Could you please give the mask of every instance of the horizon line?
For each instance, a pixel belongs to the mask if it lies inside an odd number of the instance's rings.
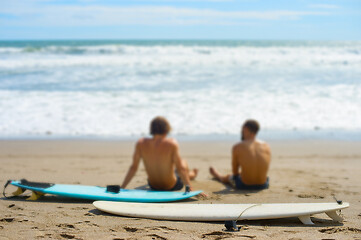
[[[268,39],[234,38],[177,38],[28,38],[20,39],[22,38],[6,39],[1,39],[0,37],[0,41],[181,41],[237,41],[295,41],[293,42],[302,41],[323,42],[327,41],[328,42],[336,42],[349,41],[356,42],[361,41],[361,39],[304,39],[280,39],[272,38]]]

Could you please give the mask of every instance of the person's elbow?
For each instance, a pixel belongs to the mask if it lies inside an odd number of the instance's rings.
[[[135,173],[137,171],[138,167],[138,165],[134,164],[132,164],[129,169],[129,172]]]
[[[187,170],[185,166],[181,165],[182,166],[179,166],[177,170],[178,170],[179,174],[185,176],[188,174]]]

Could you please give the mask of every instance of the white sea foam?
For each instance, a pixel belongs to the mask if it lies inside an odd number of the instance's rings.
[[[24,92],[0,91],[0,109],[6,109],[0,116],[1,121],[0,132],[4,135],[11,134],[20,135],[24,134],[39,135],[47,134],[47,132],[58,135],[93,135],[126,136],[147,134],[149,121],[156,115],[166,116],[172,123],[175,134],[197,135],[202,134],[232,134],[237,133],[243,120],[250,118],[256,118],[261,122],[264,129],[312,129],[319,127],[323,128],[352,130],[361,128],[361,87],[355,88],[343,85],[337,85],[326,89],[310,87],[288,92],[269,92],[261,90],[254,90],[240,94],[235,91],[212,90],[177,92],[161,92],[157,93],[136,91],[124,92]]]
[[[148,122],[156,115],[166,116],[171,121],[175,134],[181,135],[218,134],[237,134],[241,123],[248,118],[256,118],[261,122],[263,129],[300,130],[324,129],[361,130],[361,45],[319,46],[270,46],[266,47],[244,46],[204,46],[160,45],[145,46],[113,45],[79,46],[51,46],[18,48],[0,47],[0,132],[1,136],[34,135],[71,135],[128,136],[148,133]]]
[[[78,47],[74,50],[74,54],[68,54],[72,52],[71,47],[65,47],[66,49],[59,47],[51,47],[33,52],[23,52],[16,48],[0,48],[0,53],[7,54],[7,59],[0,59],[0,68],[11,68],[52,67],[62,67],[83,65],[104,66],[130,65],[139,64],[145,65],[184,64],[198,64],[200,63],[208,65],[216,64],[249,66],[264,65],[263,67],[269,67],[283,65],[289,66],[308,67],[318,65],[321,67],[344,65],[359,65],[361,56],[361,46],[352,48],[348,47],[329,48],[323,47],[270,47],[266,48],[254,47],[204,47],[194,46],[190,47],[182,46],[155,46],[151,47],[137,46],[125,46],[121,47],[113,46],[97,46],[95,47]],[[54,48],[51,52],[48,50]]]

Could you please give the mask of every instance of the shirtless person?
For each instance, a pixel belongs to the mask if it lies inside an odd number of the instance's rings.
[[[232,171],[233,175],[222,175],[212,167],[210,167],[210,172],[216,179],[225,184],[230,184],[237,189],[246,190],[259,190],[269,188],[269,179],[267,175],[271,159],[271,154],[270,147],[266,143],[256,140],[256,135],[260,127],[257,121],[253,120],[248,120],[243,124],[242,131],[242,141],[239,143],[233,146],[232,153]],[[241,168],[241,172],[239,172],[239,168]]]
[[[182,189],[184,185],[189,186],[189,190],[192,191],[190,180],[193,180],[197,175],[198,169],[189,170],[187,162],[180,157],[178,144],[175,139],[167,138],[167,135],[171,129],[170,125],[166,119],[162,117],[155,117],[150,124],[150,132],[153,138],[143,138],[138,140],[133,157],[133,161],[122,184],[121,188],[125,188],[134,176],[138,168],[141,159],[142,159],[148,176],[148,184],[152,190],[176,191]]]

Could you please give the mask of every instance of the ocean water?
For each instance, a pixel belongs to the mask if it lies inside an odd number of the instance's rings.
[[[0,138],[35,137],[98,137],[103,138],[136,137],[148,134],[149,122],[156,115],[167,116],[173,128],[172,134],[176,136],[233,137],[238,135],[243,121],[249,118],[257,119],[261,125],[263,136],[270,139],[307,138],[349,138],[361,140],[361,42],[250,41],[141,41],[0,41]]]

